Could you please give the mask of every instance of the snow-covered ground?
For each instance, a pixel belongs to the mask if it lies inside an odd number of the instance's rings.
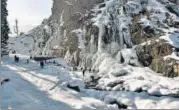
[[[117,110],[117,105],[108,105],[115,100],[128,106],[128,108],[147,109],[165,109],[169,108],[171,109],[175,109],[179,108],[179,98],[174,98],[170,96],[163,96],[161,97],[151,96],[155,94],[149,94],[145,92],[138,93],[131,90],[127,91],[99,91],[91,89],[85,89],[84,87],[85,81],[87,81],[90,74],[94,75],[93,73],[87,72],[84,78],[81,71],[76,71],[74,72],[64,68],[65,62],[60,59],[63,62],[61,66],[52,65],[47,65],[42,69],[39,68],[38,62],[32,61],[28,64],[26,62],[26,56],[19,55],[21,60],[18,64],[13,61],[13,57],[12,55],[9,57],[3,57],[1,73],[1,77],[10,79],[10,82],[7,82],[2,85],[2,109],[11,108],[44,108],[73,108],[77,109],[82,108],[116,108]],[[167,93],[179,91],[178,86],[179,78],[169,79],[161,76],[155,75],[150,71],[144,67],[143,71],[141,68],[134,68],[136,72],[117,78],[110,79],[110,80],[103,78],[99,82],[108,84],[113,81],[122,79],[127,84],[134,89],[145,85],[152,86],[148,91]],[[67,88],[67,84],[74,86],[76,85],[79,86],[81,91],[77,92]],[[144,81],[142,77],[136,77],[139,76],[144,76]],[[145,72],[148,70],[148,73],[144,74],[143,72]]]
[[[1,77],[4,78],[9,78],[11,82],[4,83],[2,86],[2,109],[13,108],[32,108],[32,107],[36,109],[38,108],[45,109],[50,108],[48,109],[55,108],[53,109],[62,108],[77,108],[75,109],[84,108],[96,108],[100,107],[104,108],[107,107],[105,103],[99,100],[94,98],[86,97],[86,96],[70,90],[59,85],[65,85],[65,82],[73,83],[74,80],[74,82],[78,82],[78,80],[73,79],[69,76],[67,71],[63,68],[58,67],[53,65],[45,66],[45,68],[41,70],[37,62],[31,62],[27,65],[26,60],[21,57],[21,59],[19,63],[15,63],[12,58],[6,57],[4,57],[2,62]]]
[[[82,51],[81,58],[83,55],[86,63],[86,59],[93,63],[89,66],[87,66],[98,73],[93,73],[87,72],[84,77],[81,71],[71,71],[72,69],[67,65],[66,61],[60,58],[49,60],[51,62],[55,61],[61,65],[51,64],[45,64],[45,68],[41,69],[38,62],[32,61],[27,65],[26,59],[31,55],[47,54],[52,55],[51,47],[57,46],[62,42],[69,40],[67,30],[64,30],[63,24],[66,24],[63,20],[63,13],[59,23],[55,21],[49,23],[45,23],[34,29],[26,35],[14,37],[9,39],[8,46],[11,54],[15,50],[20,59],[20,63],[15,63],[13,60],[13,55],[3,57],[1,71],[1,79],[9,77],[10,81],[2,85],[2,109],[9,108],[56,108],[118,108],[117,105],[109,105],[112,103],[125,104],[128,108],[139,109],[179,109],[179,77],[173,78],[167,78],[158,73],[158,74],[147,68],[141,67],[133,45],[134,45],[131,38],[130,31],[133,25],[134,25],[133,20],[138,23],[144,28],[147,27],[153,28],[157,33],[161,31],[164,33],[158,36],[157,41],[165,41],[175,48],[179,48],[178,37],[179,33],[177,29],[179,17],[167,9],[166,6],[172,4],[169,0],[161,1],[163,0],[143,0],[144,4],[141,3],[142,0],[106,0],[103,4],[96,5],[92,10],[93,18],[91,19],[99,29],[97,41],[94,35],[91,35],[91,39],[86,47],[87,42],[85,35],[87,30],[82,28],[71,31],[77,34],[78,40],[78,46]],[[110,35],[111,41],[106,46],[103,42],[105,31],[105,25],[111,30]],[[70,60],[74,58],[76,61],[77,55],[77,51],[75,54],[71,54],[68,50],[64,58]],[[164,56],[164,59],[171,58],[179,60],[179,58],[174,52],[170,55]],[[72,91],[74,90],[68,88],[67,85],[76,86],[80,87],[80,92]],[[90,88],[85,88],[86,82],[97,84]],[[97,83],[90,81],[92,75],[96,78],[100,78]],[[146,42],[142,42],[141,45],[150,44],[152,39]],[[131,66],[127,63],[132,63],[138,67]],[[67,5],[72,5],[71,3],[66,1]],[[80,66],[84,66],[82,60]],[[133,17],[134,14],[136,17],[136,21]],[[121,59],[125,59],[123,64]],[[94,42],[98,42],[98,46]],[[90,49],[90,53],[86,52]],[[145,33],[146,34],[153,34],[151,33]]]

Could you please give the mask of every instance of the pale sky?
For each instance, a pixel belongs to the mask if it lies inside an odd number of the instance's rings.
[[[10,31],[14,32],[13,29],[13,27],[15,23],[15,19],[17,18],[19,22],[19,27],[21,32],[27,32],[41,23],[44,18],[48,18],[51,14],[51,11],[53,0],[8,0],[7,5],[8,3],[7,8],[9,13],[8,17],[9,25],[12,30]]]

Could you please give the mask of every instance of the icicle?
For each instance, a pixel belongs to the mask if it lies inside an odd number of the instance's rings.
[[[102,38],[105,32],[104,31],[104,25],[103,24],[99,24],[98,27],[99,27],[99,31],[98,42],[98,50],[99,52],[103,52],[103,42]]]

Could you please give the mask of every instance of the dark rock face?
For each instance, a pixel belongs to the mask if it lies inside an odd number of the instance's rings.
[[[98,86],[98,79],[99,81],[101,77],[94,78],[94,76],[91,76],[91,81],[89,81],[85,82],[85,86],[86,88],[90,88],[97,89],[96,86],[97,84]]]
[[[69,22],[74,25],[69,25],[75,28],[79,28],[80,24],[77,23],[79,22],[77,22],[80,18],[84,16],[84,14],[89,13],[92,8],[95,4],[103,2],[105,0],[54,0],[52,11],[52,14],[51,19],[54,20],[60,20],[58,19],[62,16],[60,15],[63,14],[63,17],[66,22],[68,21]]]
[[[147,33],[147,36],[151,36],[155,35],[155,30],[149,26],[145,27],[144,26],[144,31],[146,35]]]
[[[171,12],[175,14],[179,17],[179,6],[177,5],[171,5],[167,6],[167,9]]]
[[[145,47],[139,46],[137,48],[136,46],[136,51],[138,58],[139,62],[145,67],[147,67],[151,65],[152,61],[152,57],[149,52],[149,51],[146,50]]]
[[[166,41],[159,41],[161,42],[156,42],[152,43],[149,45],[140,46],[136,47],[136,51],[138,56],[138,59],[142,66],[143,65],[145,67],[149,67],[153,70],[158,73],[163,73],[163,75],[169,77],[173,77],[177,76],[177,73],[174,73],[173,68],[173,64],[177,61],[173,59],[168,59],[164,60],[163,57],[169,55],[171,55],[173,51],[172,48],[174,48],[174,47],[167,43],[164,42]],[[177,49],[176,50],[177,52]]]
[[[169,0],[169,1],[174,3],[179,4],[179,0]]]
[[[54,0],[53,6],[52,9],[52,14],[49,20],[50,21],[58,21],[62,20],[63,22],[63,30],[59,30],[62,35],[58,35],[59,39],[67,38],[69,41],[68,40],[65,44],[62,39],[60,45],[60,46],[64,48],[65,50],[65,54],[69,49],[69,53],[73,56],[75,52],[80,53],[81,49],[78,49],[78,47],[76,44],[78,41],[78,37],[77,33],[74,32],[74,33],[71,31],[81,28],[79,29],[83,29],[87,32],[83,33],[82,34],[84,41],[85,39],[84,46],[87,47],[88,47],[92,44],[89,44],[90,42],[91,41],[95,47],[93,48],[96,48],[98,45],[98,36],[99,30],[97,26],[94,26],[92,22],[91,23],[92,14],[91,9],[97,4],[104,2],[104,0]],[[92,50],[94,51],[86,50],[89,51],[91,53],[96,53],[97,50],[95,49]],[[79,65],[79,60],[81,61],[82,59],[82,58],[80,59],[76,62],[75,63],[76,66]],[[91,35],[92,36],[94,37],[92,41],[91,39]],[[65,36],[61,38],[60,37],[60,36]],[[81,54],[77,54],[79,55]],[[76,56],[78,57],[80,56]],[[67,34],[64,34],[65,33]],[[61,45],[62,44],[64,45]]]
[[[153,62],[151,66],[152,69],[155,70],[156,70],[158,71],[156,72],[163,73],[164,76],[172,78],[175,77],[179,76],[178,75],[178,73],[175,73],[174,70],[173,66],[175,65],[177,61],[174,59],[168,58],[170,59],[162,60],[164,59],[159,59],[159,66],[158,64],[157,69],[155,68],[157,67],[154,65],[157,65]]]
[[[156,59],[156,57],[159,58],[161,58],[168,55],[172,54],[173,51],[172,50],[173,47],[170,44],[166,43],[164,42],[166,41],[162,41],[158,42],[154,42],[148,45],[140,46],[136,47],[136,51],[139,59],[139,62],[141,62],[143,66],[150,66],[152,62],[152,61]]]

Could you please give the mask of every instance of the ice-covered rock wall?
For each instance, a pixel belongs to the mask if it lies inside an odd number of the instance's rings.
[[[161,51],[161,53],[157,55],[160,56],[160,61],[165,56],[169,55],[173,52],[173,48],[178,48],[178,41],[177,36],[179,26],[178,7],[178,0],[54,0],[52,10],[52,14],[48,19],[43,21],[41,25],[29,32],[28,36],[34,36],[33,54],[53,55],[54,46],[58,51],[58,55],[65,58],[71,64],[77,66],[84,66],[98,70],[100,66],[104,60],[113,58],[119,63],[129,64],[134,66],[151,66],[151,68],[157,67],[153,64],[156,58],[155,52],[152,50],[156,47],[158,48],[157,51]],[[103,59],[101,59],[101,55],[103,55]],[[168,49],[163,49],[164,46]],[[161,50],[167,50],[164,52]]]

